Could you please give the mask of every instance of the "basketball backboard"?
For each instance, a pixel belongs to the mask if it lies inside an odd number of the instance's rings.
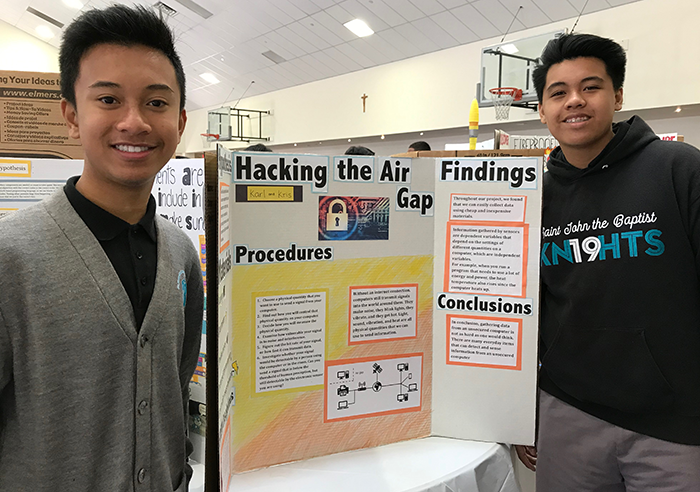
[[[220,136],[217,140],[231,140],[231,126],[230,107],[222,107],[208,112],[208,121],[207,134],[216,134]]]
[[[518,101],[513,102],[511,106],[533,109],[537,109],[537,95],[532,82],[532,71],[537,64],[542,51],[548,42],[564,34],[565,30],[558,31],[512,41],[505,41],[496,45],[483,48],[481,55],[481,67],[480,82],[477,86],[477,99],[480,107],[490,107],[494,106],[489,90],[497,88],[510,87],[522,90],[522,98]]]

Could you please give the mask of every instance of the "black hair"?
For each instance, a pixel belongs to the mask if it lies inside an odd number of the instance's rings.
[[[101,10],[97,9],[88,10],[75,19],[65,30],[60,48],[59,59],[62,95],[70,104],[76,105],[75,90],[75,83],[78,78],[81,60],[90,49],[99,44],[115,44],[129,47],[138,45],[154,49],[164,54],[173,65],[180,92],[180,109],[184,108],[186,99],[185,90],[185,75],[181,61],[175,49],[173,32],[162,18],[154,11],[142,6],[132,8],[122,5],[114,5]]]
[[[266,152],[272,152],[274,151],[262,143],[258,143],[258,144],[251,145],[249,146],[244,149],[245,151]]]
[[[413,149],[413,151],[430,151],[431,149],[430,145],[427,142],[423,141],[418,141],[409,145],[409,149]]]
[[[351,146],[345,151],[345,155],[376,155],[373,151],[366,147],[362,146]]]
[[[605,65],[607,73],[612,80],[615,92],[623,86],[625,76],[626,56],[624,49],[613,40],[589,34],[565,34],[548,42],[541,55],[539,64],[535,68],[533,72],[533,81],[539,101],[541,104],[546,81],[547,73],[552,66],[561,62],[582,57],[588,57],[600,59]]]

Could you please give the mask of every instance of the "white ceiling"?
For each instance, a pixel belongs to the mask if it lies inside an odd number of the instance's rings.
[[[238,100],[252,81],[256,81],[246,92],[246,97],[339,75],[501,35],[508,29],[519,6],[523,7],[510,29],[511,33],[561,20],[575,18],[585,5],[584,15],[639,0],[162,0],[177,12],[169,21],[177,36],[177,45],[187,76],[187,109],[192,110]],[[37,37],[35,30],[39,24],[49,25],[57,35],[48,42],[56,47],[60,45],[60,30],[26,10],[30,7],[66,25],[83,10],[104,7],[115,2],[108,0],[82,0],[85,4],[81,10],[67,7],[62,0],[0,0],[0,19]],[[344,27],[343,23],[361,17],[376,33],[366,38],[358,38]],[[221,82],[211,85],[198,76],[205,72],[213,72]],[[261,54],[271,50],[286,61],[277,64]],[[195,11],[198,4],[212,14],[206,19]],[[122,0],[126,4],[153,4],[157,1]]]

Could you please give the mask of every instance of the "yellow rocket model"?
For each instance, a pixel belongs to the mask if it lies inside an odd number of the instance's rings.
[[[477,141],[478,134],[479,120],[479,108],[477,100],[473,98],[471,105],[469,115],[469,150],[475,150]]]

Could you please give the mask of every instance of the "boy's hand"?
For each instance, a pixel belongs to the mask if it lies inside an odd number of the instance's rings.
[[[519,459],[524,465],[526,467],[532,471],[536,471],[537,455],[537,451],[536,447],[532,446],[514,445],[515,449]]]

